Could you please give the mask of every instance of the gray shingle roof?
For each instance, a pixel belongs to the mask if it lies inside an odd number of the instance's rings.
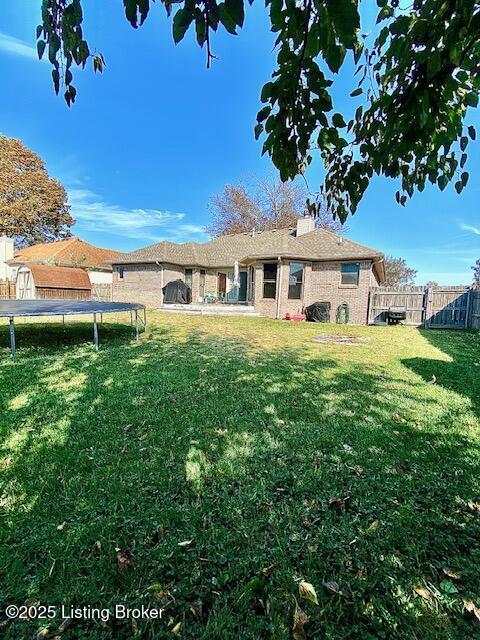
[[[123,254],[120,258],[111,260],[111,264],[169,263],[183,266],[218,267],[234,266],[235,261],[246,262],[255,260],[281,257],[315,261],[361,259],[383,259],[382,253],[322,229],[317,229],[297,237],[295,229],[280,229],[253,233],[244,233],[217,237],[205,243],[193,243],[178,244],[166,241],[154,244],[130,253]]]

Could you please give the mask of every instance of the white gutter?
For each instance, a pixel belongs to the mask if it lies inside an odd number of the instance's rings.
[[[276,319],[280,319],[280,305],[282,278],[282,260],[280,256],[279,255],[277,259],[278,263],[278,270],[279,274],[276,293],[277,297],[276,314]]]

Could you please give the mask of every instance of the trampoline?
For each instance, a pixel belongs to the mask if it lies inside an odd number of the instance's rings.
[[[146,309],[145,305],[134,303],[112,302],[105,302],[89,300],[66,300],[53,299],[49,300],[14,300],[0,301],[0,317],[9,318],[10,330],[10,350],[13,358],[16,352],[15,333],[15,317],[60,316],[73,315],[93,315],[93,341],[97,352],[99,347],[97,315],[101,323],[103,314],[110,313],[130,312],[131,323],[135,328],[136,339],[139,340],[139,325],[142,324],[144,329],[146,328]],[[140,310],[144,313],[139,314]]]

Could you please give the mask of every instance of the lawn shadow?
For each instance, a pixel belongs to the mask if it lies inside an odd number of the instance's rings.
[[[1,428],[3,478],[2,603],[42,602],[88,604],[165,605],[168,609],[165,622],[138,622],[138,638],[170,638],[173,625],[181,621],[183,638],[290,638],[296,582],[302,577],[316,586],[320,605],[301,604],[309,612],[308,636],[334,638],[473,638],[474,628],[461,616],[461,599],[439,597],[425,602],[411,591],[414,584],[440,585],[444,564],[463,566],[462,595],[473,595],[478,555],[478,521],[465,505],[476,496],[480,468],[478,452],[446,408],[417,376],[406,377],[383,366],[344,364],[306,348],[252,349],[247,340],[191,331],[182,336],[154,326],[140,343],[123,340],[123,334],[96,353],[80,341],[55,356],[49,346],[43,356],[1,367],[2,401]],[[109,623],[106,627],[86,622],[67,630],[62,638],[131,638],[131,623]],[[35,624],[11,624],[6,630],[8,640],[30,638]],[[132,568],[123,571],[116,562],[117,549],[132,553]],[[336,581],[340,595],[321,586]]]
[[[405,359],[401,362],[426,381],[435,383],[464,397],[469,398],[475,413],[480,417],[480,331],[455,331],[428,329],[419,329],[420,334],[434,347],[444,354],[445,358],[440,359],[414,358]]]

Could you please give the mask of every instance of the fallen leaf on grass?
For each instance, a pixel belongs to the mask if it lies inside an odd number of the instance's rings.
[[[182,547],[186,547],[192,544],[193,540],[194,539],[189,539],[191,540],[186,540],[178,543],[178,546]]]
[[[392,468],[392,471],[394,474],[401,475],[405,473],[405,470],[401,465],[397,464]]]
[[[469,509],[477,513],[480,513],[480,503],[469,501],[468,504]]]
[[[304,598],[317,605],[319,605],[317,595],[315,589],[312,584],[306,582],[302,580],[299,584],[299,592],[300,596]]]
[[[424,599],[426,600],[430,599],[432,595],[430,591],[425,587],[421,585],[413,585],[413,590],[420,596]]]
[[[133,569],[133,553],[131,549],[127,548],[117,550],[117,565],[120,570],[124,571]]]
[[[349,501],[351,497],[347,496],[343,498],[330,498],[329,502],[329,506],[332,507],[338,507],[344,505]]]
[[[443,567],[442,570],[445,575],[451,578],[456,580],[460,580],[462,576],[461,572],[457,569],[449,567]]]
[[[193,615],[198,622],[202,622],[201,621],[203,617],[203,605],[202,601],[198,600],[199,601],[195,601],[190,607],[190,610]]]
[[[63,530],[66,524],[65,520],[64,522],[60,523],[62,524],[57,525],[57,530],[59,531]]]
[[[308,618],[306,614],[301,610],[297,603],[295,607],[293,619],[293,636],[294,640],[306,640],[306,634],[304,629],[304,625],[308,622]]]
[[[429,382],[428,380],[428,384],[432,384],[432,385],[436,384],[437,380],[436,376],[433,373],[432,378]]]
[[[174,635],[178,635],[180,632],[182,624],[183,623],[179,622],[173,627],[172,632]]]
[[[328,581],[322,583],[326,590],[330,593],[335,594],[342,595],[342,591],[340,589],[339,584],[334,581]]]
[[[48,627],[44,627],[38,632],[36,636],[36,640],[43,640],[48,637],[49,633],[50,635],[50,630]]]
[[[367,529],[367,533],[371,533],[377,530],[378,526],[379,526],[379,522],[378,520],[374,520]]]
[[[262,567],[261,573],[266,577],[268,577],[270,575],[272,571],[275,566],[275,564],[272,564],[263,568]]]
[[[464,599],[463,601],[466,611],[473,615],[474,616],[474,620],[476,624],[480,624],[480,609],[475,605],[473,601]]]

